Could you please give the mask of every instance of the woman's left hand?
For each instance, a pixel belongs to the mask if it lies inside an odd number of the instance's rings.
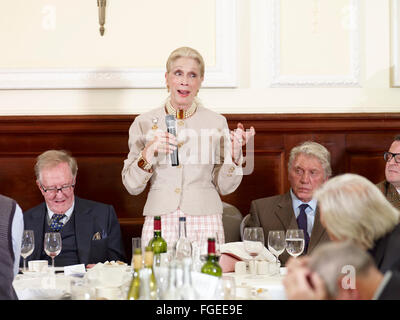
[[[242,147],[246,145],[251,138],[256,134],[255,130],[253,126],[250,127],[250,130],[245,130],[245,129],[242,123],[238,123],[237,128],[232,131],[231,130],[230,136],[232,144],[232,157],[234,162],[237,164],[241,154]]]

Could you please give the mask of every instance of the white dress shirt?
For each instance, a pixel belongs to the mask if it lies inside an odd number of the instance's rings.
[[[19,269],[20,257],[21,251],[22,239],[24,228],[24,222],[23,217],[22,210],[18,204],[16,204],[15,214],[14,215],[12,223],[12,232],[11,236],[12,240],[12,244],[14,255],[14,276],[18,275]]]
[[[71,216],[73,212],[74,208],[74,201],[72,205],[64,214],[67,216],[60,220],[60,222],[62,222],[64,226],[67,223]],[[49,225],[51,225],[50,224],[52,217],[55,213],[52,211],[50,209],[46,204],[48,216],[47,214],[47,221]]]
[[[310,238],[311,236],[316,213],[317,201],[313,199],[312,200],[304,204],[308,204],[308,206],[305,210],[305,211],[307,218],[307,231]],[[300,213],[300,210],[299,206],[305,202],[300,201],[297,197],[293,192],[291,188],[290,193],[291,195],[293,208],[296,220]]]

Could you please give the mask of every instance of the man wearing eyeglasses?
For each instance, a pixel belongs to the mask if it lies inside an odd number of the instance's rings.
[[[44,234],[50,232],[60,232],[62,240],[62,250],[55,258],[55,266],[64,266],[78,264],[85,264],[85,265],[114,260],[126,260],[121,237],[120,226],[114,208],[110,205],[83,199],[74,195],[78,167],[75,159],[65,151],[49,150],[38,156],[35,167],[36,183],[45,201],[24,213],[25,230],[34,230],[35,244],[34,252],[27,259],[32,260],[51,260],[44,250]]]
[[[381,190],[388,200],[395,208],[400,209],[400,135],[397,135],[391,145],[388,151],[384,153],[384,160],[386,161],[385,172],[385,180],[376,185]]]

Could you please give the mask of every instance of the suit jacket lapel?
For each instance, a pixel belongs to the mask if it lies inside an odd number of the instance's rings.
[[[309,247],[308,248],[308,252],[310,252],[316,246],[317,246],[321,238],[325,231],[325,230],[321,224],[320,221],[320,214],[318,206],[317,205],[316,211],[312,233],[310,239]]]
[[[295,218],[294,212],[292,204],[292,200],[290,194],[290,192],[288,192],[282,196],[281,200],[278,204],[276,209],[274,213],[281,222],[285,229],[285,230],[292,229],[297,229],[298,227],[297,222]]]
[[[388,200],[395,208],[400,209],[400,195],[392,184],[389,184],[386,196]]]
[[[291,200],[290,192],[283,195],[281,200],[278,204],[275,214],[282,223],[285,229],[285,230],[292,229],[297,229],[299,228],[296,220],[292,203],[292,198]],[[309,245],[308,252],[310,252],[316,246],[317,246],[321,238],[325,231],[320,222],[320,215],[319,210],[317,205],[315,218]]]
[[[76,197],[75,198],[74,214],[75,216],[75,230],[78,253],[78,255],[81,263],[87,264],[89,260],[91,240],[92,235],[93,231],[93,220],[90,212],[90,208],[85,205],[80,198]]]

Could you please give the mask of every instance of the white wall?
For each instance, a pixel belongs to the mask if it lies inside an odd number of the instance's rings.
[[[189,45],[198,49],[204,56],[209,74],[218,66],[218,47],[223,40],[236,49],[232,63],[237,76],[237,87],[202,88],[199,95],[208,107],[222,113],[310,113],[361,112],[400,112],[400,88],[391,87],[391,51],[393,44],[391,37],[391,1],[384,0],[236,0],[234,40],[217,34],[218,19],[217,0],[108,0],[105,37],[101,38],[98,32],[97,10],[95,1],[64,0],[0,0],[0,42],[0,77],[8,75],[17,85],[26,73],[36,78],[36,70],[51,70],[63,73],[67,70],[117,68],[160,69],[159,76],[163,82],[164,63],[170,51],[181,45]],[[67,86],[60,89],[0,89],[0,115],[137,114],[158,106],[167,94],[165,88],[120,88],[72,89]],[[358,19],[356,26],[351,19],[353,12]]]

